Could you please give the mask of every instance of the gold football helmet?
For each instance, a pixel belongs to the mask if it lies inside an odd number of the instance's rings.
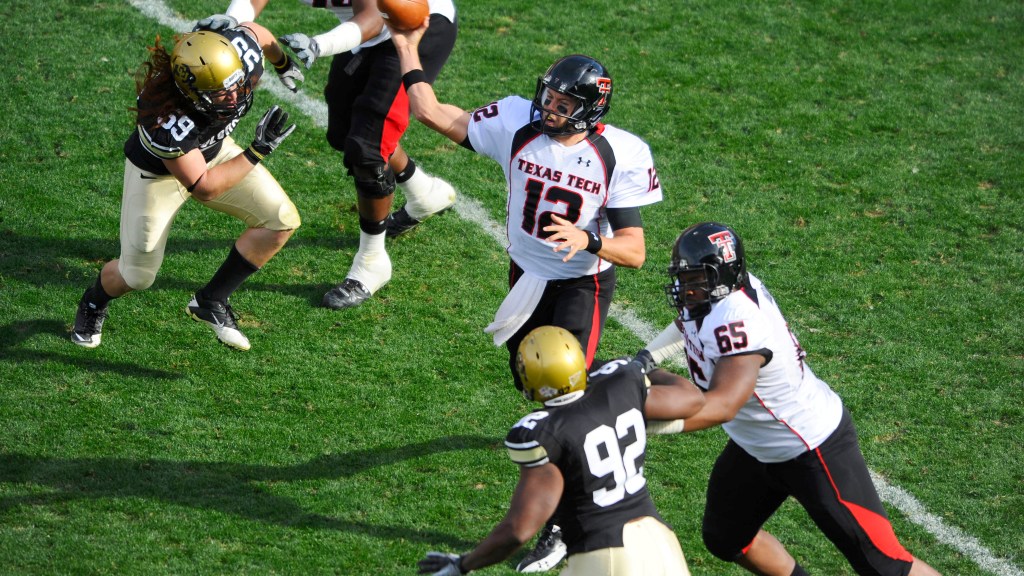
[[[586,361],[578,339],[567,330],[554,326],[541,326],[529,332],[519,345],[516,358],[516,368],[523,385],[523,393],[527,400],[545,402],[578,391],[584,391],[587,382]]]
[[[171,54],[171,67],[175,82],[180,91],[193,103],[199,112],[224,119],[241,116],[248,110],[253,98],[252,85],[235,47],[222,35],[206,30],[183,35],[176,44]]]

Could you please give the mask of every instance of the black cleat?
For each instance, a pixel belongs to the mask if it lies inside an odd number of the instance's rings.
[[[386,223],[386,238],[394,238],[403,235],[411,231],[419,225],[421,221],[415,219],[410,216],[404,204],[400,209],[388,215]]]
[[[363,284],[356,280],[350,278],[346,278],[343,283],[328,291],[323,297],[322,302],[322,306],[336,310],[341,309],[350,308],[358,306],[371,297],[371,293],[366,288]]]
[[[553,569],[567,555],[567,549],[561,537],[561,529],[557,526],[547,524],[541,533],[533,550],[520,561],[516,568],[517,572],[524,573],[543,572]]]
[[[108,313],[108,305],[98,309],[92,304],[86,302],[84,294],[79,303],[76,315],[74,327],[71,336],[72,341],[81,347],[94,348],[100,346],[102,334],[102,327]]]
[[[214,332],[221,342],[233,348],[241,350],[250,350],[250,343],[244,334],[240,331],[236,321],[237,317],[230,305],[225,302],[203,299],[196,294],[187,306],[186,311],[192,319],[206,323]]]

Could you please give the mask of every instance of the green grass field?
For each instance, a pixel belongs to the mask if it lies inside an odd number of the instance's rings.
[[[225,9],[227,0],[6,0],[0,6],[0,339],[0,574],[410,574],[426,550],[466,551],[502,517],[517,475],[501,444],[507,428],[532,407],[512,390],[504,353],[482,332],[505,295],[506,256],[487,226],[504,222],[501,169],[414,123],[404,142],[422,167],[451,181],[462,194],[459,209],[390,244],[394,280],[365,306],[341,313],[317,307],[322,293],[343,278],[359,241],[354,190],[316,120],[301,106],[320,101],[328,62],[314,65],[298,99],[285,101],[266,89],[256,95],[257,112],[282,101],[300,127],[266,163],[299,206],[305,223],[282,252],[232,298],[254,349],[244,354],[220,346],[206,327],[186,319],[183,307],[224,258],[242,228],[232,219],[190,203],[179,214],[157,284],[113,303],[100,349],[82,350],[67,339],[77,301],[104,262],[117,256],[124,139],[132,128],[133,73],[157,34],[169,40],[175,31],[160,15],[188,22]],[[946,574],[1024,575],[1024,163],[1024,3],[1007,1],[711,2],[581,0],[573,4],[461,0],[459,42],[436,87],[441,99],[470,109],[511,93],[531,96],[537,76],[559,55],[582,51],[604,60],[617,81],[609,122],[645,137],[653,151],[667,199],[643,211],[649,256],[642,270],[619,272],[618,311],[605,329],[603,356],[630,355],[673,316],[661,292],[672,242],[682,228],[698,220],[723,220],[744,235],[751,269],[773,289],[817,372],[840,393],[856,418],[867,462],[883,483],[895,530],[907,548]],[[656,502],[679,536],[694,575],[744,573],[708,555],[699,539],[704,485],[725,434],[717,430],[650,441],[647,474]],[[814,575],[853,573],[797,505],[789,503],[767,526]],[[275,0],[260,21],[278,33],[324,31],[338,22],[295,1]],[[254,112],[234,133],[246,144],[260,115]],[[482,573],[511,574],[517,557]]]

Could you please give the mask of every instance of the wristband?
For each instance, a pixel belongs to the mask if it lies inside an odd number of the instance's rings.
[[[595,232],[584,230],[588,237],[588,242],[585,251],[596,255],[601,249],[603,245],[603,241],[600,235]]]
[[[243,151],[243,154],[248,161],[254,166],[260,162],[264,157],[264,155],[261,155],[257,152],[251,146]]]
[[[426,75],[422,69],[413,69],[402,76],[402,81],[407,92],[412,85],[423,82],[428,82]]]
[[[675,434],[683,432],[685,427],[683,419],[671,420],[673,421],[651,420],[647,422],[646,431],[648,435],[658,435]]]
[[[282,49],[282,59],[278,62],[271,62],[276,71],[280,71],[287,68],[289,63],[289,59],[287,53],[284,53]]]

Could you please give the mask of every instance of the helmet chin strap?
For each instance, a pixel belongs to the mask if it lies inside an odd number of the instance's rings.
[[[546,406],[554,407],[567,404],[577,400],[584,395],[584,390],[577,390],[547,401],[543,403]]]

